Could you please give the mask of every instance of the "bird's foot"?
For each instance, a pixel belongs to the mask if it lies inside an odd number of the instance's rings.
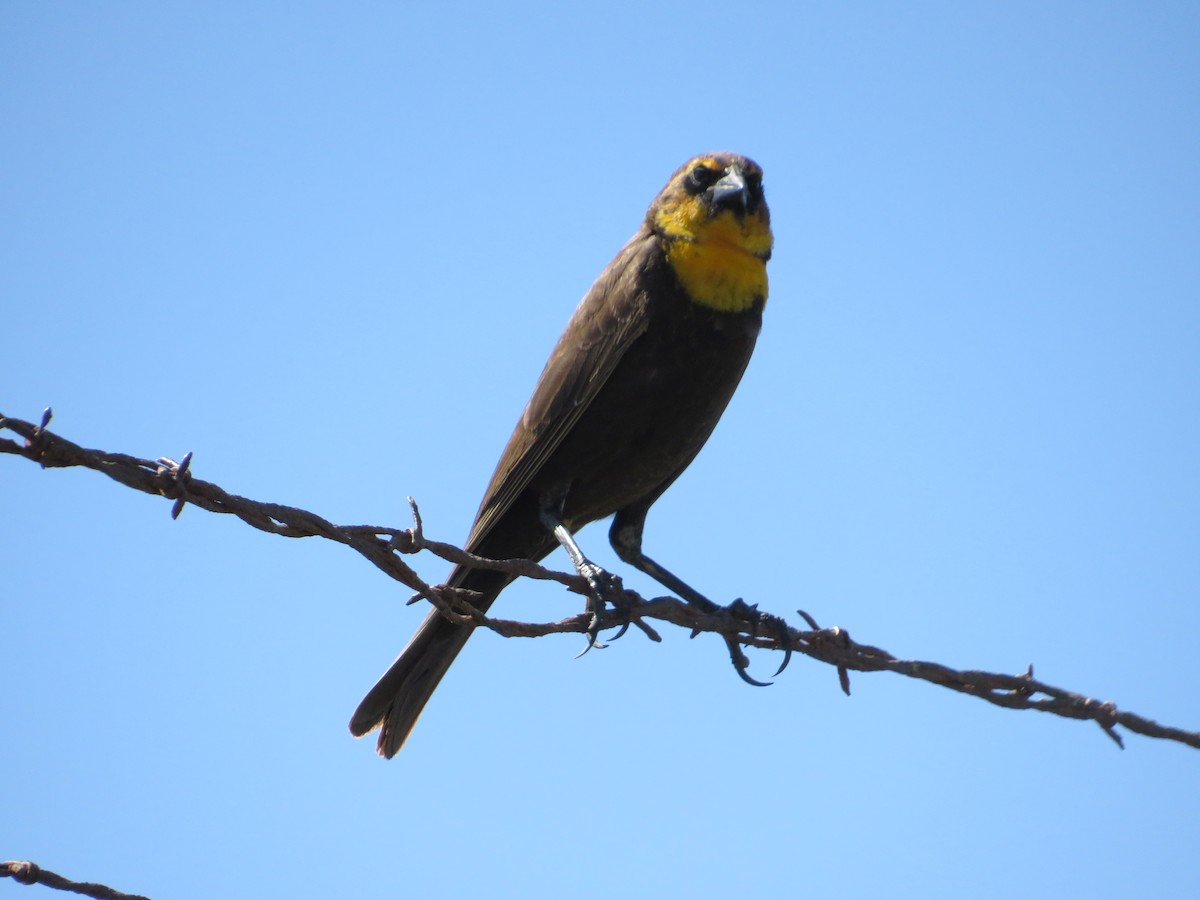
[[[731,614],[749,623],[751,634],[756,634],[763,628],[771,633],[778,645],[784,649],[785,657],[772,678],[782,673],[790,662],[792,654],[789,629],[785,621],[777,616],[759,611],[756,605],[748,604],[739,597],[724,608]],[[749,661],[738,641],[727,637],[726,642],[730,652],[731,660],[740,678],[752,686],[767,686],[772,682],[761,682],[748,675]]]
[[[583,655],[594,647],[604,648],[604,644],[599,643],[598,637],[606,605],[611,603],[617,610],[628,610],[628,605],[625,601],[623,586],[620,578],[590,561],[586,561],[578,569],[580,575],[587,581],[589,588],[585,610],[592,615],[586,631],[587,644],[579,656]],[[629,623],[627,618],[617,635],[618,638],[627,630]]]

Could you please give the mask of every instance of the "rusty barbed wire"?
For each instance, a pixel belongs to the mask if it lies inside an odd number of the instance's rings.
[[[451,544],[431,540],[425,537],[417,504],[409,498],[415,524],[407,529],[366,525],[338,526],[311,512],[299,508],[250,500],[193,476],[191,452],[177,462],[165,456],[154,460],[84,448],[47,430],[52,413],[48,408],[38,424],[0,416],[0,431],[8,430],[24,439],[20,442],[0,437],[0,452],[24,457],[46,468],[83,467],[98,471],[131,488],[173,500],[171,515],[177,518],[187,503],[217,513],[231,514],[259,530],[286,537],[322,537],[353,548],[388,575],[412,589],[448,617],[467,626],[486,627],[505,637],[534,637],[587,630],[592,614],[583,613],[554,622],[530,623],[488,617],[471,605],[471,591],[426,583],[401,557],[425,550],[448,562],[492,569],[524,577],[558,582],[577,592],[586,593],[586,584],[580,576],[550,570],[530,560],[486,560]],[[807,612],[796,610],[809,628],[798,629],[741,601],[713,610],[700,609],[672,596],[646,599],[626,589],[624,608],[603,613],[603,629],[633,624],[655,642],[662,638],[646,620],[667,622],[689,630],[691,634],[714,633],[742,645],[765,650],[798,653],[836,668],[842,691],[850,693],[849,672],[887,671],[944,687],[1010,709],[1034,710],[1064,717],[1095,722],[1119,746],[1124,746],[1117,727],[1148,737],[1174,741],[1200,749],[1200,732],[1167,726],[1099,700],[1034,679],[1032,665],[1019,675],[963,670],[928,661],[901,659],[879,648],[855,642],[843,628],[821,628]]]
[[[125,893],[102,884],[91,882],[77,882],[41,867],[34,862],[11,860],[0,862],[0,877],[10,877],[19,884],[30,885],[40,884],[54,889],[71,892],[100,900],[150,900],[144,896]]]

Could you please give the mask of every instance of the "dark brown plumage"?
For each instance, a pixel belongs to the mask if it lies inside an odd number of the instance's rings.
[[[640,228],[588,291],[555,347],[489,484],[466,547],[484,558],[542,558],[561,542],[552,527],[560,523],[570,533],[593,521],[616,514],[610,538],[622,559],[658,577],[665,572],[640,554],[641,530],[647,510],[693,459],[711,433],[740,380],[754,346],[766,297],[765,263],[772,243],[758,165],[735,154],[711,154],[696,158],[678,170],[650,208]],[[473,630],[447,621],[436,610],[430,613],[400,656],[360,704],[349,726],[359,736],[382,724],[378,752],[389,758],[399,750],[432,692]],[[479,607],[485,611],[511,579],[501,573],[457,567],[446,583],[480,592]]]

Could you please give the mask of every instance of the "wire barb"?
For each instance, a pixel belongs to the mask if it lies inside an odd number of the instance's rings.
[[[175,500],[171,510],[171,516],[173,520],[178,519],[188,499],[188,483],[191,478],[189,470],[193,454],[190,450],[184,456],[180,462],[176,462],[172,459],[167,457],[160,457],[156,461],[159,465],[158,474],[162,477],[163,485],[160,491],[164,497]]]

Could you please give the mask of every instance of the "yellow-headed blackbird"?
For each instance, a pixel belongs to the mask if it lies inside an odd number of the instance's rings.
[[[713,605],[640,551],[647,510],[690,463],[710,435],[744,372],[759,332],[768,289],[766,269],[773,242],[759,165],[731,152],[697,156],[677,170],[649,208],[642,225],[590,288],[565,328],[497,465],[465,547],[473,553],[492,559],[540,559],[561,543],[602,604],[611,577],[585,558],[571,535],[585,524],[615,514],[609,538],[620,559],[645,572],[690,602]],[[389,758],[400,749],[441,678],[470,636],[472,629],[451,622],[433,610],[397,659],[360,704],[349,725],[356,737],[382,726],[377,750]],[[475,605],[485,611],[513,577],[502,573],[458,566],[446,583],[480,593]]]

